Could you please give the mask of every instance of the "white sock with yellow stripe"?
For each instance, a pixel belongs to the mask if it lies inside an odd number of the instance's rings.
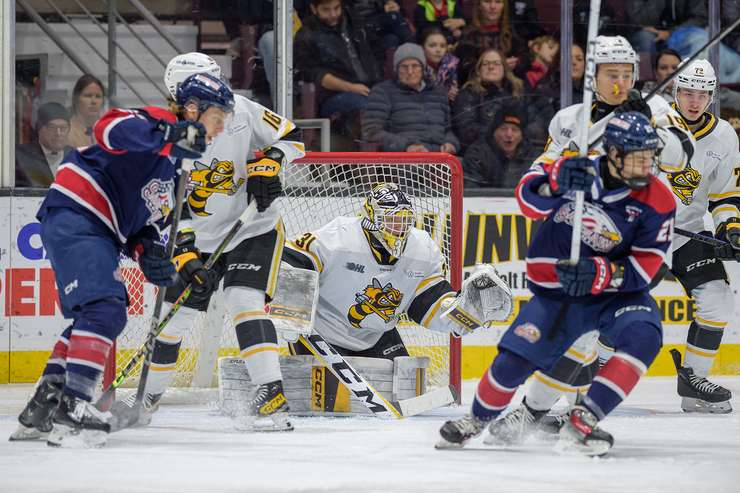
[[[724,326],[727,322],[717,322],[710,325],[706,321],[698,317],[691,323],[688,333],[684,366],[691,367],[695,375],[702,377],[707,377],[710,369],[717,353],[722,339]]]
[[[570,348],[566,354],[559,359],[551,370],[546,373],[538,371],[534,373],[526,394],[527,405],[536,411],[549,411],[557,402],[561,396],[565,396],[570,402],[574,402],[577,392],[585,393],[598,369],[598,358],[595,350],[585,355]]]
[[[164,393],[171,384],[174,377],[181,343],[183,336],[193,325],[199,311],[188,307],[181,307],[173,318],[156,339],[149,373],[146,384],[145,391],[153,395]],[[163,313],[167,312],[171,305],[165,302]]]
[[[262,384],[282,379],[279,361],[279,349],[275,327],[264,311],[265,296],[263,292],[251,288],[241,287],[230,287],[225,290],[226,299],[233,321],[240,350],[240,356],[244,359],[251,381],[256,384]]]

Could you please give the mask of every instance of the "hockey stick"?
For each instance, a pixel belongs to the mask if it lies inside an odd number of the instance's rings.
[[[579,135],[576,143],[580,157],[588,157],[588,132],[591,114],[590,110],[594,94],[595,74],[595,60],[596,38],[598,34],[598,26],[601,0],[591,0],[590,6],[587,37],[588,41],[585,72],[583,101],[581,109],[581,127],[582,131]],[[580,252],[585,195],[585,191],[577,190],[575,196],[570,255],[570,264],[576,264],[580,257]]]
[[[397,401],[388,401],[377,391],[319,334],[315,333],[308,336],[301,335],[299,339],[312,354],[358,399],[376,416],[399,419],[411,416],[455,402],[457,396],[454,387],[450,386],[432,391],[416,397]]]
[[[740,23],[740,17],[736,21],[710,39],[690,57],[680,63],[676,70],[671,73],[666,79],[650,91],[643,99],[647,101],[664,90],[671,82],[683,69],[686,66],[701,56],[703,52],[721,41],[725,37],[731,33]],[[603,125],[595,124],[589,131],[589,149],[593,147],[599,143],[603,137]],[[614,114],[614,111],[599,121],[608,122]],[[590,139],[593,135],[593,140]]]
[[[137,351],[128,362],[115,379],[101,396],[96,403],[96,407],[101,408],[105,407],[112,401],[115,390],[123,384],[128,378],[141,359],[146,354],[148,338],[147,340]],[[210,270],[234,237],[244,224],[251,221],[256,211],[256,203],[252,202],[222,240],[218,247],[208,258],[204,264],[203,269]],[[189,283],[171,307],[169,311],[159,323],[153,334],[155,340],[187,300],[192,292],[192,285]]]
[[[681,228],[675,227],[674,230],[675,233],[685,237],[693,239],[719,248],[724,247],[729,245],[729,243],[723,240],[713,237],[701,234],[688,231]]]

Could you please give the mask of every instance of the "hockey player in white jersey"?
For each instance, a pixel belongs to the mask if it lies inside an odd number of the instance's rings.
[[[373,187],[364,205],[361,217],[338,217],[319,229],[304,234],[286,244],[283,260],[294,266],[319,271],[319,298],[316,313],[315,330],[342,355],[390,359],[409,355],[396,327],[400,315],[406,313],[410,319],[424,327],[461,336],[478,328],[484,321],[505,320],[511,311],[511,292],[490,265],[481,265],[466,282],[459,296],[445,278],[445,260],[438,246],[426,232],[417,228],[412,204],[404,192],[394,183],[379,183]],[[486,296],[481,296],[480,303],[466,303],[474,286],[486,286]],[[294,354],[312,354],[300,341],[290,346]],[[487,278],[484,283],[469,281],[475,278]],[[455,317],[464,312],[467,317]]]
[[[689,166],[682,171],[659,174],[675,195],[677,203],[676,226],[688,231],[710,235],[705,229],[704,220],[707,211],[711,212],[716,230],[716,237],[728,242],[727,248],[717,249],[705,243],[674,234],[671,271],[697,305],[696,315],[689,328],[684,366],[680,364],[680,352],[671,350],[678,373],[678,393],[682,398],[681,407],[685,412],[731,413],[731,391],[708,381],[706,377],[719,347],[724,329],[733,310],[734,301],[727,274],[720,260],[740,260],[740,188],[735,170],[740,166],[737,135],[728,123],[706,111],[716,91],[716,77],[712,66],[707,60],[696,60],[682,69],[674,83],[675,107],[687,123],[695,139],[695,150]],[[584,390],[590,383],[599,365],[592,338],[583,338],[547,373],[535,374],[522,405],[504,418],[491,430],[495,441],[509,443],[521,441],[540,419],[543,431],[555,432],[564,421],[562,416],[543,416],[565,392],[569,394]],[[611,356],[611,342],[602,337],[599,341],[599,357],[602,363]]]
[[[244,407],[252,417],[269,419],[248,419],[254,430],[293,430],[287,415],[288,406],[283,392],[281,372],[278,359],[278,342],[275,327],[265,313],[264,306],[274,293],[284,242],[284,228],[278,210],[270,205],[283,192],[278,173],[282,167],[305,154],[303,144],[298,142],[295,123],[242,96],[236,95],[233,116],[224,133],[207,148],[191,173],[189,192],[176,242],[175,263],[184,280],[193,284],[193,293],[156,340],[149,377],[145,389],[144,408],[153,411],[173,377],[183,335],[193,326],[198,312],[207,310],[212,294],[222,280],[225,305],[235,328],[241,356],[244,360],[251,379],[259,387]],[[206,72],[220,76],[221,69],[211,57],[195,52],[176,56],[169,62],[164,75],[165,84],[172,95],[184,78],[194,73]],[[209,273],[202,268],[204,262],[245,210],[250,201],[256,201],[258,211],[253,222],[243,225]],[[167,290],[166,301],[172,304],[185,287],[179,285]],[[114,404],[113,411],[134,402],[130,399]],[[144,415],[143,423],[151,416],[150,412]],[[263,157],[255,158],[255,152],[261,152]]]

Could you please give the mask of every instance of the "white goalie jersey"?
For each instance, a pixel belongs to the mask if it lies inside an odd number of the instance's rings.
[[[242,96],[236,95],[234,112],[225,129],[207,148],[201,158],[197,159],[190,176],[187,198],[181,229],[190,228],[196,230],[196,245],[201,251],[212,252],[217,248],[226,232],[230,230],[248,205],[246,162],[255,157],[255,153],[270,147],[279,148],[284,154],[283,166],[305,154],[303,143],[282,139],[296,128],[294,123],[272,112],[266,108]],[[255,220],[241,229],[230,243],[231,249],[245,239],[263,234],[275,228],[280,223],[280,216],[276,207],[270,207],[266,211],[257,214]]]
[[[684,142],[689,142],[688,146],[695,145],[695,140],[683,119],[665,100],[659,97],[654,97],[647,101],[653,116],[653,121],[657,132],[664,145],[660,154],[659,163],[661,170],[669,172],[681,171],[686,167],[691,157],[691,150],[686,150]],[[536,161],[549,163],[557,160],[573,141],[577,142],[582,131],[581,126],[581,113],[583,105],[579,103],[562,109],[556,113],[549,125],[549,138],[544,152]],[[609,119],[603,118],[591,126],[589,130],[589,136],[601,135]],[[590,153],[604,154],[604,148],[600,143]]]
[[[395,328],[401,314],[406,313],[411,320],[433,330],[449,331],[451,322],[441,318],[443,300],[457,296],[445,278],[445,258],[428,233],[412,227],[403,255],[394,263],[388,263],[387,252],[377,250],[372,247],[358,217],[338,217],[326,225],[287,243],[283,259],[296,266],[319,271],[319,296],[314,329],[332,345],[355,351],[365,350],[373,347],[384,333]]]
[[[710,114],[705,114],[708,118],[703,126],[694,132],[696,142],[694,155],[688,167],[681,171],[673,173],[661,173],[661,178],[672,191],[677,200],[676,226],[694,232],[705,231],[704,218],[708,210],[712,215],[715,229],[730,218],[740,218],[740,153],[738,149],[738,136],[729,123]],[[689,239],[676,234],[673,244],[674,251],[684,245]]]

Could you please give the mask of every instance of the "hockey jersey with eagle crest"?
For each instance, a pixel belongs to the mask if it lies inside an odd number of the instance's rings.
[[[317,331],[330,343],[339,347],[355,351],[365,350],[375,345],[383,333],[396,327],[401,314],[406,313],[411,320],[432,330],[449,331],[448,322],[439,319],[442,300],[456,295],[445,277],[445,260],[439,248],[429,234],[417,228],[412,228],[403,254],[397,260],[372,246],[359,217],[338,217],[322,227],[286,243],[283,259],[295,266],[312,269],[319,272],[319,294],[315,326]]]
[[[581,257],[601,256],[624,267],[623,283],[617,288],[606,288],[604,293],[646,290],[663,262],[670,266],[669,256],[675,212],[675,202],[669,190],[657,177],[651,176],[648,186],[636,191],[624,186],[608,190],[598,172],[590,191],[586,193],[581,240]],[[555,269],[557,260],[569,258],[574,210],[574,192],[555,197],[549,193],[548,178],[550,165],[535,163],[519,182],[515,194],[524,215],[532,219],[545,219],[532,240],[526,257],[528,286],[534,293],[554,297],[565,297]],[[602,158],[593,158],[593,166],[600,166]]]

